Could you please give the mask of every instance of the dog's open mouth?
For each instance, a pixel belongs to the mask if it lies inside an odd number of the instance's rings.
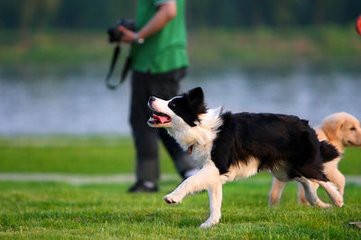
[[[152,113],[152,114],[148,121],[148,124],[155,125],[159,124],[163,124],[171,122],[171,117],[166,114],[158,112],[157,112],[153,110]]]

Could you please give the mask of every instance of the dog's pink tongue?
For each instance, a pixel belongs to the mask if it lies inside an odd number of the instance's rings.
[[[164,123],[168,121],[168,117],[166,116],[161,116],[154,114],[153,113],[153,118],[157,119],[160,123]]]

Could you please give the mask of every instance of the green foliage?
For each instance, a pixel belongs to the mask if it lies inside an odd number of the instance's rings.
[[[189,53],[192,69],[200,70],[205,69],[224,69],[225,67],[249,69],[278,68],[290,70],[294,67],[298,67],[300,63],[319,69],[323,67],[330,69],[343,70],[342,68],[359,70],[359,62],[361,62],[361,44],[353,26],[341,27],[331,25],[326,27],[284,28],[274,28],[260,27],[252,29],[230,30],[225,28],[207,29],[189,32]],[[1,31],[0,36],[0,62],[2,66],[15,67],[31,66],[36,69],[36,65],[44,71],[50,67],[68,66],[77,69],[85,64],[96,64],[98,71],[105,72],[110,60],[113,48],[107,41],[105,32],[74,32],[64,31],[58,32],[36,33],[29,35],[27,39],[20,38],[18,33],[11,31]],[[123,45],[123,58],[127,55],[128,47]]]
[[[106,62],[107,65],[112,52],[112,47],[107,42],[107,37],[105,33],[93,32],[83,32],[79,33],[69,32],[60,32],[34,33],[25,38],[21,38],[20,35],[12,31],[5,31],[0,34],[0,63],[10,66],[15,66],[29,64],[32,66],[44,65],[45,64],[49,66],[67,66],[75,65],[74,69],[82,64],[93,63],[97,64]]]
[[[213,0],[198,0],[196,1],[187,1],[187,19],[189,28],[194,29],[202,27],[225,27],[230,28],[264,26],[297,26],[331,24],[337,23],[342,25],[353,23],[361,8],[361,2],[358,0],[331,0],[327,1],[323,0],[312,1],[308,0],[263,0],[262,2],[245,0],[227,0],[227,4],[221,1]],[[0,16],[2,16],[0,27],[8,29],[19,29],[23,32],[30,31],[36,29],[104,29],[113,23],[116,18],[123,17],[135,17],[135,1],[123,0],[111,0],[93,1],[79,0],[75,1],[69,0],[16,0],[12,1],[0,1]]]
[[[246,69],[250,68],[259,70],[263,69],[284,68],[289,70],[299,66],[300,64],[305,64],[318,70],[325,68],[342,70],[345,66],[348,69],[359,69],[358,64],[361,60],[361,43],[353,27],[345,27],[329,26],[325,27],[307,27],[294,29],[290,28],[272,28],[262,27],[251,29],[244,29],[235,31],[223,29],[206,29],[189,34],[189,50],[191,61],[193,68],[212,68],[237,67]]]

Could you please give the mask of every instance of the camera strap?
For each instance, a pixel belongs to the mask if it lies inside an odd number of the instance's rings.
[[[110,82],[110,79],[114,70],[116,64],[120,51],[120,46],[118,43],[114,49],[113,54],[109,71],[106,77],[106,86],[110,89],[115,89],[120,83],[121,82],[115,83],[116,84]]]
[[[131,58],[129,54],[127,57],[124,65],[122,71],[120,83],[123,83],[126,77],[128,72],[131,67],[131,61],[132,63]]]
[[[131,58],[129,55],[126,59],[126,61],[122,70],[121,76],[118,82],[111,82],[110,80],[113,72],[120,53],[121,53],[121,47],[118,43],[114,49],[110,67],[109,71],[106,77],[106,85],[109,89],[113,90],[117,88],[121,83],[123,83],[131,66]]]

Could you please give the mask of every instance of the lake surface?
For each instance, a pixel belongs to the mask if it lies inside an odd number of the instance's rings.
[[[31,134],[113,134],[130,135],[130,128],[128,123],[129,113],[129,80],[115,91],[108,90],[104,84],[104,75],[88,71],[60,75],[55,74],[35,75],[16,74],[14,75],[0,74],[0,135]],[[208,107],[212,108],[222,105],[227,110],[235,111],[266,112],[293,114],[309,120],[312,126],[319,124],[326,115],[340,111],[346,111],[361,119],[361,73],[318,73],[302,70],[284,74],[278,73],[247,73],[239,71],[228,71],[213,73],[194,74],[190,73],[182,83],[183,90],[202,85],[205,91]]]

